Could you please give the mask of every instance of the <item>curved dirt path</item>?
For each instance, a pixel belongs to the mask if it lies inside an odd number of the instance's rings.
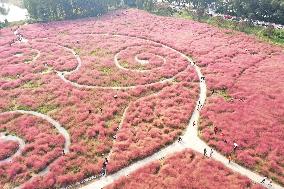
[[[16,136],[10,135],[6,133],[0,133],[0,139],[4,141],[13,141],[18,143],[19,145],[19,146],[16,152],[11,156],[3,160],[0,160],[0,164],[5,163],[12,161],[12,159],[20,155],[22,152],[25,146],[25,141],[20,138]]]
[[[198,137],[198,122],[200,115],[200,104],[201,108],[205,103],[206,99],[206,93],[207,89],[205,80],[201,79],[204,77],[200,69],[189,57],[182,53],[164,44],[153,41],[148,39],[131,36],[126,36],[132,38],[138,38],[152,43],[159,44],[166,48],[171,50],[177,53],[186,59],[195,70],[199,78],[200,82],[200,90],[199,99],[197,100],[197,104],[191,118],[188,126],[184,134],[181,136],[183,140],[182,143],[176,142],[164,148],[150,156],[134,163],[109,176],[99,178],[92,183],[86,185],[80,188],[87,189],[99,189],[104,187],[112,183],[116,180],[123,176],[126,176],[154,161],[165,157],[188,148],[192,149],[198,152],[203,153],[203,149],[206,148],[207,150],[212,149],[207,144]],[[131,86],[127,87],[107,87],[97,86],[81,85],[77,83],[67,80],[64,76],[75,72],[81,68],[82,62],[80,56],[76,54],[74,50],[69,48],[63,47],[71,52],[75,57],[78,63],[78,65],[75,70],[68,72],[61,72],[57,71],[58,76],[65,82],[69,83],[73,86],[78,88],[101,89],[115,89],[113,90],[131,89],[135,88],[139,86],[150,86],[159,83],[171,82],[178,74],[188,69],[188,67],[171,78],[161,81],[153,83],[142,85]],[[214,151],[212,158],[220,162],[227,167],[234,171],[250,178],[253,182],[258,183],[262,180],[263,176],[256,173],[233,162],[229,164],[227,158],[219,153]],[[54,124],[60,129],[60,124],[48,116],[35,112],[30,112],[30,114],[38,116],[57,124]],[[68,153],[69,153],[70,137],[67,131],[64,135],[67,142],[69,140],[65,146],[64,151]],[[267,185],[263,184],[264,187],[269,188],[279,189],[283,189],[283,187],[275,183],[273,183],[271,188]],[[127,35],[111,34],[99,34],[93,33],[93,35],[102,35],[123,36]],[[126,115],[128,108],[127,107],[124,112],[122,120],[123,121]],[[115,66],[121,67],[114,57]],[[23,37],[23,42],[27,43],[29,41]],[[42,172],[45,173],[48,171],[48,168]],[[193,127],[193,122],[196,122],[195,127]],[[22,111],[16,111],[20,113]],[[68,152],[67,151],[67,145],[68,147]],[[120,126],[123,124],[121,122]]]

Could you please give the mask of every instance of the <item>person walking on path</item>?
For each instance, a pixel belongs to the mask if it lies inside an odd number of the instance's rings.
[[[268,184],[269,187],[272,187],[272,180],[270,180],[270,182]]]
[[[263,184],[264,184],[267,178],[268,177],[264,177],[260,183]]]
[[[196,124],[194,120],[193,122],[193,126],[194,128]]]
[[[236,149],[237,151],[238,145],[235,141],[233,144],[234,146],[233,150],[235,153]]]
[[[102,175],[106,175],[106,168],[108,163],[108,159],[106,157],[105,160],[103,164],[102,171]]]
[[[211,147],[210,154],[210,159],[212,157],[213,153],[213,149]]]
[[[207,157],[207,150],[208,149],[204,148],[204,157]]]
[[[217,125],[216,127],[215,125],[214,130],[215,136],[217,134],[218,130]]]
[[[178,139],[179,144],[180,143],[182,142],[182,138],[180,136]]]
[[[230,155],[228,156],[229,164],[230,164],[232,160],[232,156]]]

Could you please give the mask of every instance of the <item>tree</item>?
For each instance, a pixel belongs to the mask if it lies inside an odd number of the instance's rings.
[[[0,15],[7,15],[9,13],[9,9],[5,8],[5,7],[2,1],[0,0]]]
[[[217,12],[219,13],[228,14],[244,18],[260,20],[269,22],[273,22],[277,23],[284,24],[284,1],[282,0],[219,0],[215,3],[217,4]]]
[[[118,5],[118,0],[83,0],[85,1],[79,0],[24,0],[24,5],[29,13],[31,18],[40,21],[59,20],[77,18],[97,16],[102,14],[106,12],[110,6]]]

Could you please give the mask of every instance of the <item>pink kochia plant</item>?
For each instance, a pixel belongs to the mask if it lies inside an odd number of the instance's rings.
[[[0,154],[0,160],[3,160],[9,157],[14,154],[17,150],[19,146],[19,144],[17,142],[13,141],[1,141],[0,139],[0,147],[1,145]]]

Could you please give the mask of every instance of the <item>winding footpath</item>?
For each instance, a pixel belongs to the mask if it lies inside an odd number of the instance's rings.
[[[189,64],[193,67],[200,80],[200,91],[199,98],[197,101],[195,109],[190,119],[188,127],[182,136],[182,143],[177,142],[177,141],[148,157],[138,161],[128,166],[113,174],[98,179],[91,183],[81,187],[83,189],[99,189],[111,184],[116,180],[122,177],[130,174],[152,162],[189,148],[198,152],[203,153],[204,148],[211,149],[208,145],[198,137],[198,126],[197,124],[200,117],[200,105],[203,106],[206,100],[206,91],[207,93],[206,83],[201,72],[201,70],[188,56],[166,45],[147,39],[130,36],[126,37],[141,39],[152,43],[161,45],[165,48],[178,54],[188,60]],[[96,86],[82,85],[68,80],[64,77],[77,71],[81,68],[82,62],[80,56],[76,54],[74,50],[69,48],[63,47],[74,55],[79,65],[73,71],[67,72],[61,72],[57,71],[58,76],[66,83],[68,83],[77,88],[104,89],[112,89],[117,90],[128,89],[132,89],[138,86],[120,87],[110,87]],[[263,176],[262,176],[234,163],[228,163],[228,159],[219,153],[214,151],[212,158],[220,162],[227,167],[234,171],[250,178],[253,182],[258,183],[262,180]],[[70,140],[70,136],[66,130],[57,122],[50,117],[36,112],[18,110],[13,112],[15,113],[30,114],[44,119],[51,123],[65,139],[65,145],[64,149],[65,153],[69,153]],[[158,83],[171,82],[178,74],[174,75],[176,76],[158,82],[142,85],[140,86],[150,86]],[[124,111],[119,128],[120,128],[127,114],[129,105]],[[273,184],[271,188],[278,189],[282,189],[284,188],[277,184]],[[121,67],[117,60],[117,54],[114,58],[115,65],[121,69]],[[49,170],[48,167],[38,175],[44,175]],[[101,35],[123,36],[125,35],[105,34],[98,34]],[[29,41],[23,38],[23,42],[27,43]],[[267,184],[262,186],[269,188]],[[196,125],[192,126],[195,121]],[[17,187],[21,189],[21,186]]]

